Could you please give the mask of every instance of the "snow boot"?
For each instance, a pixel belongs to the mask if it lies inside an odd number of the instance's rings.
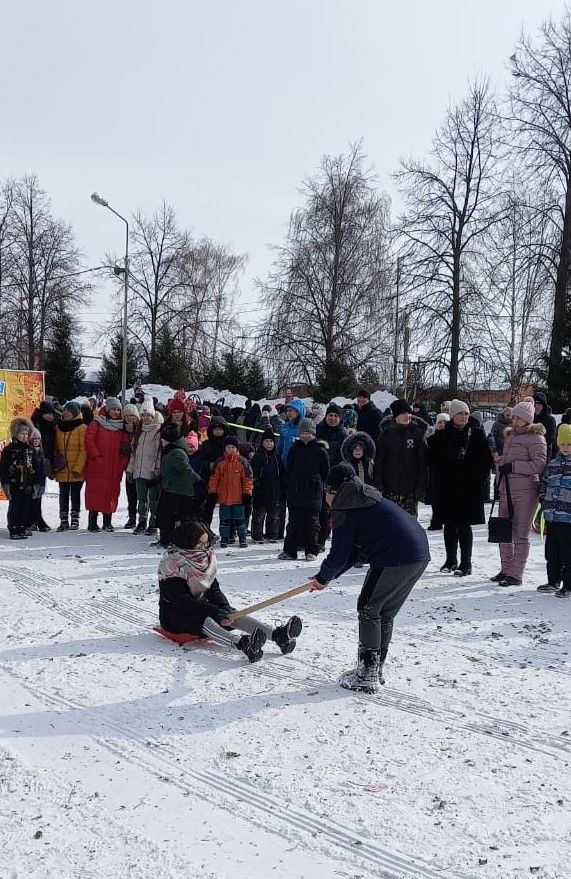
[[[292,556],[285,552],[281,552],[278,556],[278,560],[289,560],[294,561],[292,560],[297,560],[297,556]]]
[[[451,562],[447,561],[441,566],[440,571],[442,573],[452,573],[456,571],[458,567],[457,562]]]
[[[147,522],[146,518],[140,518],[136,526],[133,531],[133,535],[138,535],[143,534],[147,532]]]
[[[46,523],[44,519],[42,518],[38,523],[38,531],[41,533],[46,533],[51,531],[52,530],[50,526]]]
[[[240,538],[239,543],[239,547],[242,548],[247,548],[248,544],[247,539],[245,538]]]
[[[114,527],[112,524],[112,515],[103,513],[103,522],[102,531],[110,533],[115,531]]]
[[[145,536],[153,536],[157,534],[156,520],[154,516],[151,514],[148,526],[145,531]]]
[[[503,587],[518,586],[522,586],[522,580],[518,578],[514,577],[510,575],[505,575],[503,579],[499,581],[499,585]]]
[[[10,533],[10,540],[22,540],[27,539],[27,535],[24,529],[13,529]]]
[[[129,513],[127,521],[123,527],[126,529],[131,530],[129,529],[134,529],[136,525],[136,520],[135,516],[131,516]],[[105,527],[105,520],[104,523],[103,529],[106,530]],[[104,515],[104,521],[105,519],[105,513]]]
[[[499,573],[494,576],[490,577],[490,582],[492,582],[499,583],[505,579],[507,575],[500,571]]]
[[[454,571],[454,576],[461,577],[467,576],[471,575],[472,571],[471,565],[466,567],[458,566]]]
[[[543,593],[553,594],[558,592],[560,588],[560,583],[559,582],[555,583],[548,583],[542,584],[538,586],[536,591]]]
[[[71,514],[70,530],[76,531],[79,530],[79,511],[72,511]]]
[[[272,633],[272,639],[280,649],[283,654],[289,654],[295,649],[296,641],[302,630],[302,620],[297,616],[292,616],[285,625],[276,627]]]
[[[247,657],[250,663],[254,663],[260,661],[263,657],[263,647],[266,641],[266,635],[261,628],[256,628],[251,635],[242,635],[236,645],[238,649],[242,651]]]
[[[339,685],[346,689],[371,694],[379,692],[381,674],[380,651],[378,650],[365,649],[360,646],[358,657],[358,663],[356,668],[342,674],[339,679]]]
[[[68,516],[60,513],[60,524],[56,530],[58,532],[64,532],[69,530]]]
[[[88,531],[92,533],[100,533],[101,529],[99,526],[97,521],[98,517],[98,513],[89,511],[88,516]]]
[[[571,590],[564,587],[562,587],[555,593],[555,597],[562,598],[570,598],[571,596]]]

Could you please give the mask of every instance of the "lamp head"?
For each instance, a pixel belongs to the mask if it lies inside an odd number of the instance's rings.
[[[109,206],[107,201],[97,193],[93,192],[91,195],[91,200],[95,203],[101,206],[107,207]]]

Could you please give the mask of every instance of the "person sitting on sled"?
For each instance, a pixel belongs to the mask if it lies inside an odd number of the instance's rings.
[[[262,659],[264,645],[267,639],[271,640],[286,654],[293,652],[303,624],[298,616],[292,616],[284,625],[273,628],[250,616],[243,617],[234,624],[229,618],[234,611],[216,580],[217,562],[213,546],[214,536],[208,525],[198,520],[187,520],[175,529],[172,543],[163,556],[158,569],[160,591],[159,608],[160,625],[169,632],[202,635],[218,644],[235,647],[246,655],[251,663]]]

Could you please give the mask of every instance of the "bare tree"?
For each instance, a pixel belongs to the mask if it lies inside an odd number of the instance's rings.
[[[460,380],[471,373],[482,354],[477,332],[481,302],[479,286],[473,279],[473,261],[482,238],[498,220],[498,157],[495,104],[487,82],[472,85],[467,98],[449,111],[435,137],[430,162],[406,161],[396,176],[405,197],[406,211],[400,225],[403,242],[401,253],[404,265],[403,292],[411,328],[433,380],[441,380],[447,373],[449,394],[457,394]]]
[[[9,182],[10,203],[6,220],[8,241],[2,266],[6,281],[3,290],[3,309],[16,319],[16,334],[13,338],[11,361],[20,368],[37,369],[42,367],[46,339],[52,321],[62,307],[71,310],[80,300],[84,301],[90,288],[82,279],[79,270],[79,252],[75,245],[70,226],[52,217],[49,198],[35,176],[26,176],[21,179]]]
[[[511,94],[511,110],[524,162],[544,188],[555,195],[550,215],[557,228],[559,240],[557,263],[553,292],[553,314],[548,359],[548,387],[554,403],[568,401],[569,365],[564,363],[564,357],[571,357],[571,310],[570,291],[571,253],[571,14],[567,8],[559,22],[549,20],[542,25],[537,44],[533,44],[527,36],[522,36],[511,59],[514,82]]]
[[[243,256],[232,254],[228,248],[205,238],[196,243],[189,231],[179,228],[173,208],[164,202],[150,217],[138,213],[131,222],[132,255],[130,262],[129,302],[128,306],[130,339],[141,353],[151,379],[158,366],[158,351],[163,365],[165,343],[173,348],[173,354],[184,361],[189,375],[201,371],[212,362],[214,350],[230,337],[235,324],[232,308],[238,278],[245,261]],[[117,330],[120,326],[121,318],[118,310],[109,326]],[[122,280],[117,279],[117,297],[122,302],[123,291]]]
[[[524,380],[529,380],[544,351],[549,333],[546,309],[553,283],[553,255],[557,248],[554,239],[554,231],[540,193],[524,193],[514,190],[506,195],[499,222],[491,229],[482,252],[482,284],[485,288],[486,307],[482,309],[483,330],[489,346],[488,358],[493,376],[509,386],[514,400]]]
[[[264,338],[271,338],[276,357],[274,373],[277,380],[302,377],[312,385],[318,374],[334,373],[342,363],[353,372],[376,366],[383,357],[390,356],[391,344],[387,339],[390,315],[387,319],[386,299],[389,295],[387,250],[388,203],[386,197],[375,191],[370,171],[364,169],[364,157],[358,145],[352,147],[347,155],[324,156],[319,175],[306,180],[303,187],[304,205],[292,212],[286,243],[278,249],[274,268],[262,290],[269,316],[261,323],[260,332]]]

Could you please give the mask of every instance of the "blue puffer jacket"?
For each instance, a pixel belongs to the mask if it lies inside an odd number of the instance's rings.
[[[305,406],[302,400],[294,398],[287,403],[286,409],[291,408],[297,411],[300,416],[294,421],[290,421],[286,420],[283,424],[277,446],[277,453],[281,458],[284,465],[287,466],[287,461],[289,452],[292,445],[299,432],[299,423],[301,419],[305,417]]]
[[[571,524],[571,456],[566,456],[559,452],[553,459],[549,461],[541,479],[539,491],[539,498],[546,522]]]

